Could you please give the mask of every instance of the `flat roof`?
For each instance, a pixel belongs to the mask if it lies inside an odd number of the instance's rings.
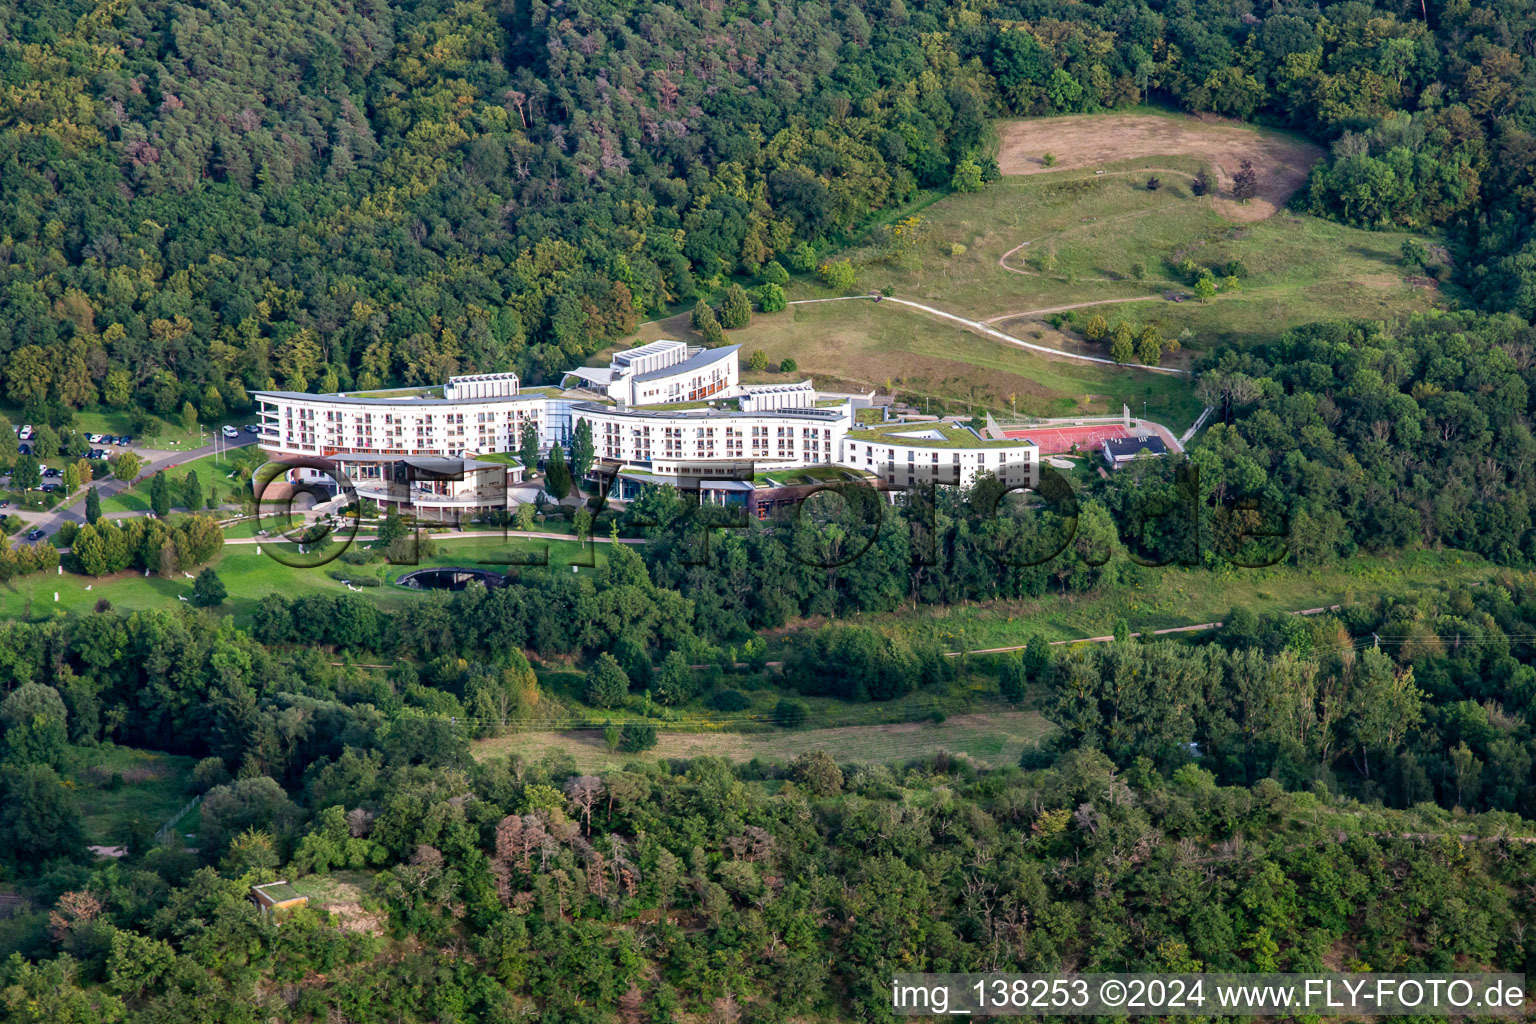
[[[634,377],[635,382],[641,382],[673,376],[712,365],[739,350],[740,344],[711,349],[707,349],[683,361],[660,370],[639,374]]]
[[[370,452],[366,453],[340,453],[327,457],[337,462],[404,462],[418,469],[440,473],[450,473],[468,469],[490,469],[505,468],[506,463],[495,461],[486,461],[473,457],[425,456]]]
[[[640,357],[672,351],[679,346],[687,347],[686,343],[678,340],[660,339],[636,347],[617,351],[610,357],[612,361],[629,360],[635,357]]]
[[[604,412],[608,414],[639,418],[674,418],[699,419],[722,418],[738,419],[763,416],[801,418],[822,422],[836,422],[842,418],[841,409],[793,408],[766,410],[760,412],[748,413],[733,409],[704,408],[696,409],[681,409],[662,406],[629,406],[620,408],[610,404],[588,402],[572,405],[572,413],[589,412]]]
[[[787,393],[808,390],[814,390],[813,380],[807,379],[799,382],[792,383],[748,384],[742,386],[744,391],[750,394],[762,394]]]
[[[252,891],[259,893],[274,902],[284,902],[305,897],[286,881],[280,881],[263,885],[253,886]]]
[[[1109,438],[1104,441],[1104,449],[1113,457],[1122,457],[1144,452],[1154,454],[1165,454],[1168,448],[1161,437],[1152,435],[1123,438]]]
[[[475,398],[409,397],[371,397],[348,395],[324,395],[287,391],[258,391],[250,393],[254,399],[267,398],[329,403],[348,405],[409,407],[438,406],[458,406],[470,403],[514,403],[552,397],[545,389],[529,389],[514,395],[500,395]]]
[[[1007,440],[1001,441],[985,439],[969,428],[948,423],[933,421],[903,422],[885,422],[875,427],[863,427],[850,430],[846,437],[851,440],[890,445],[894,447],[1006,449],[1019,449],[1035,446],[1027,440]]]

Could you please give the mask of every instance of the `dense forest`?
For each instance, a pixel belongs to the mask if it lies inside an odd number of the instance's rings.
[[[1146,666],[1171,671],[1174,686],[1199,691],[1196,665],[1300,681],[1311,664],[1319,688],[1342,654],[1260,622],[1224,637],[1232,653],[1125,642],[1089,655],[1033,658],[1024,671],[1060,677],[1061,719],[1077,749],[1030,751],[1020,768],[980,772],[966,759],[940,754],[899,767],[840,764],[821,752],[781,765],[648,761],[591,776],[561,760],[469,759],[463,719],[423,707],[479,685],[508,687],[536,702],[526,662],[440,664],[426,680],[371,676],[310,649],[295,660],[203,619],[106,611],[73,623],[6,627],[5,769],[0,774],[0,851],[47,910],[0,921],[0,1007],[15,1022],[508,1021],[530,1014],[559,1021],[890,1019],[886,991],[891,970],[1451,970],[1482,964],[1531,971],[1536,959],[1520,922],[1530,920],[1535,849],[1515,816],[1370,809],[1334,795],[1322,778],[1291,793],[1272,777],[1234,789],[1181,753],[1186,730],[1149,706]],[[196,850],[132,833],[127,858],[102,868],[85,863],[75,796],[55,771],[66,749],[108,733],[143,742],[159,729],[162,741],[213,750],[192,776],[203,798]],[[251,910],[245,886],[278,875],[295,880],[342,870],[372,872],[371,892],[339,930],[306,908],[274,924]],[[1424,668],[1439,696],[1477,695],[1479,661],[1438,647],[1424,622],[1415,647],[1365,652],[1338,687],[1379,690]],[[1264,758],[1316,756],[1279,721],[1241,715],[1217,692],[1197,711],[1221,771],[1263,770]],[[1460,749],[1496,747],[1507,729],[1469,700],[1443,707]],[[1391,758],[1393,724],[1315,723],[1320,733],[1362,734],[1372,757]],[[1490,769],[1487,804],[1528,803]],[[1459,769],[1463,799],[1483,803]],[[1094,674],[1106,680],[1097,694],[1080,690]],[[1459,597],[1445,611],[1476,617]]]
[[[1333,146],[1300,200],[1317,211],[1362,223],[1443,226],[1461,282],[1487,307],[1532,316],[1533,13],[1528,3],[1251,4],[1237,0],[1102,3],[794,2],[665,5],[475,0],[348,4],[86,0],[0,4],[0,354],[5,396],[48,423],[92,403],[157,410],[241,408],[248,389],[278,384],[297,389],[436,382],[448,371],[516,369],[536,378],[566,367],[644,318],[760,268],[773,256],[804,268],[871,215],[948,184],[959,165],[987,168],[990,117],[1095,110],[1150,100],[1297,127]]]
[[[0,622],[0,881],[25,904],[0,922],[0,1018],[41,1024],[191,1022],[699,1021],[884,1020],[891,970],[1534,970],[1531,818],[1536,815],[1536,583],[1521,574],[1304,619],[1234,613],[1206,639],[1029,649],[991,662],[946,657],[938,636],[880,630],[850,618],[912,606],[1103,593],[1138,586],[1157,565],[1327,564],[1365,550],[1451,545],[1521,569],[1536,561],[1536,337],[1535,6],[1518,0],[1256,5],[1243,0],[870,0],[611,4],[601,0],[0,2],[0,395],[41,426],[97,405],[170,415],[244,409],[254,387],[355,388],[505,368],[543,379],[651,317],[755,276],[773,258],[801,272],[922,192],[990,176],[993,117],[1095,111],[1149,101],[1296,128],[1330,147],[1295,204],[1353,224],[1434,229],[1470,310],[1394,322],[1310,325],[1271,343],[1201,354],[1198,387],[1220,416],[1189,452],[1031,503],[990,483],[886,504],[856,487],[797,516],[712,525],[674,489],[654,489],[601,529],[646,537],[579,576],[515,567],[507,586],[431,597],[390,612],[360,594],[265,598],[247,629],[190,608]],[[813,700],[858,703],[980,689],[992,700],[1040,710],[1056,730],[1015,767],[986,770],[944,753],[896,767],[841,763],[823,752],[776,764],[644,759],[592,776],[563,758],[471,757],[471,742],[527,724],[615,715],[663,725],[683,709],[741,710],[744,690],[783,691],[776,713],[738,727],[799,728]],[[70,764],[114,744],[195,757],[184,797],[201,796],[194,843],[136,817],[113,834],[125,856],[101,862],[85,849],[84,803]],[[250,883],[344,872],[369,881],[346,929],[303,909],[276,926],[249,906]],[[94,572],[197,560],[217,547],[202,525],[154,525],[113,546],[88,529],[72,559]],[[769,665],[764,634],[825,618],[782,639],[782,665]]]

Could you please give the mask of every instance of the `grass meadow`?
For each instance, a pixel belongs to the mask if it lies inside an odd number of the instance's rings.
[[[602,565],[606,557],[603,544],[583,545],[570,541],[494,537],[435,540],[436,552],[415,565],[390,565],[382,562],[352,567],[338,559],[318,568],[300,568],[281,563],[259,547],[271,547],[291,560],[300,557],[294,544],[227,544],[211,564],[222,578],[229,595],[225,603],[201,613],[233,616],[238,626],[247,624],[256,604],[268,594],[278,593],[290,598],[315,593],[348,594],[347,584],[328,576],[329,570],[344,571],[352,578],[373,577],[384,582],[381,587],[366,587],[361,590],[387,608],[426,598],[427,593],[388,584],[402,573],[426,566],[475,566],[483,564],[493,568],[512,557],[526,562],[549,561],[546,567],[527,566],[525,572],[592,572],[583,563]],[[191,596],[193,579],[180,574],[169,578],[137,572],[96,579],[67,572],[17,577],[0,585],[0,616],[37,620],[59,614],[88,613],[102,598],[121,611],[190,607],[179,598]]]
[[[1165,365],[1186,366],[1211,347],[1269,341],[1296,325],[1328,318],[1380,318],[1431,308],[1439,298],[1436,285],[1408,274],[1398,257],[1407,233],[1364,231],[1282,209],[1263,220],[1230,199],[1194,195],[1189,184],[1196,171],[1214,172],[1206,142],[1200,152],[1092,163],[1057,149],[1068,169],[1007,175],[979,192],[925,198],[911,209],[921,222],[904,244],[890,244],[886,229],[896,214],[835,258],[850,258],[857,270],[856,292],[881,291],[991,324],[1019,339],[1069,352],[1107,356],[1107,345],[1086,343],[1069,324],[1059,330],[1046,321],[1052,310],[1092,303],[1111,322],[1157,326],[1165,338],[1181,338],[1182,352],[1164,357]],[[774,314],[755,314],[750,326],[727,333],[747,353],[761,349],[772,365],[791,357],[797,365],[792,374],[745,374],[753,382],[813,377],[825,386],[864,390],[893,388],[909,399],[943,402],[947,411],[986,409],[1041,416],[1117,413],[1123,403],[1177,428],[1187,425],[1199,411],[1186,379],[1068,360],[1020,349],[895,304],[837,302],[794,306]],[[1238,288],[1204,302],[1166,298],[1191,289],[1176,267],[1186,258],[1215,269],[1237,260],[1246,270]],[[700,342],[684,314],[647,324],[618,347],[667,337]],[[787,290],[792,301],[833,297],[812,275],[797,275]],[[1294,141],[1271,132],[1273,147],[1294,147]],[[1161,187],[1149,191],[1147,178],[1156,175]]]

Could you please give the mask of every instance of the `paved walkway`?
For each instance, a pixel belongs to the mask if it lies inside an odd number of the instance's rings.
[[[1214,411],[1214,407],[1206,406],[1203,410],[1195,422],[1184,433],[1179,439],[1182,444],[1186,443],[1193,438],[1195,434],[1208,420]]]

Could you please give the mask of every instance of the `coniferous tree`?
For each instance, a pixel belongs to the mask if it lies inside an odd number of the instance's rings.
[[[163,519],[169,515],[171,503],[168,481],[163,471],[157,471],[151,479],[150,494],[151,510],[157,518]]]
[[[220,604],[225,600],[227,593],[225,585],[212,567],[205,567],[195,578],[191,602],[199,607],[210,607]]]
[[[190,512],[200,511],[204,504],[204,499],[200,480],[195,471],[189,470],[183,480],[181,491],[182,504]]]
[[[578,482],[584,479],[594,465],[596,454],[591,422],[584,418],[579,418],[574,433],[570,468],[573,479]]]
[[[571,490],[571,477],[562,446],[557,444],[552,447],[546,466],[545,475],[545,489],[557,502],[565,499]]]
[[[719,322],[723,328],[731,330],[745,328],[751,323],[751,302],[745,290],[741,285],[733,283],[727,290],[723,302]]]
[[[1250,160],[1244,158],[1241,162],[1238,172],[1233,176],[1233,194],[1236,199],[1245,201],[1252,198],[1257,194],[1258,180],[1257,171]]]
[[[526,473],[531,475],[537,472],[540,447],[539,431],[535,424],[531,421],[525,421],[520,433],[518,454]]]

